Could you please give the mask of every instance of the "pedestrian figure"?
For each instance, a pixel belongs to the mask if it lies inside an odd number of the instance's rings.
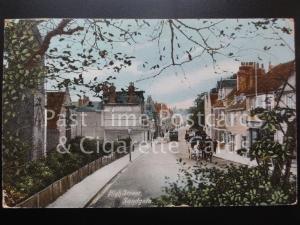
[[[216,151],[218,143],[216,139],[214,139],[213,144],[213,148],[215,155],[216,153]]]
[[[185,136],[186,144],[189,140],[189,135],[187,131],[186,130]]]

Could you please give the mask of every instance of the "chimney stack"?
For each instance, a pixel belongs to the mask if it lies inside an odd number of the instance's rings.
[[[255,62],[244,62],[246,63],[241,63],[241,65],[237,74],[237,90],[244,91],[255,89],[255,79],[256,81],[255,74],[255,65],[256,67],[256,71],[258,80],[263,74],[264,76],[265,72],[263,66],[259,68],[259,64]]]
[[[269,69],[268,67],[269,71],[273,68],[273,64],[272,66],[271,61],[269,61]]]
[[[109,95],[108,102],[111,103],[116,103],[116,96],[117,98],[116,92],[116,88],[113,83],[109,88]]]
[[[134,103],[136,99],[135,98],[135,90],[134,83],[132,82],[129,83],[128,92],[128,103]]]
[[[81,95],[78,101],[78,105],[79,107],[88,105],[89,101],[90,101],[88,96],[83,95],[83,98],[81,98]]]

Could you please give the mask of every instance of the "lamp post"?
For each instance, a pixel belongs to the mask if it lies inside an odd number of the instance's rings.
[[[129,142],[129,161],[132,162],[131,155],[131,137],[130,136],[132,129],[128,128]]]

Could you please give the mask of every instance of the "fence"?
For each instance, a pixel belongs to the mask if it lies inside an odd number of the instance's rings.
[[[86,165],[72,173],[58,180],[39,192],[33,195],[24,201],[16,205],[16,207],[27,208],[41,208],[45,207],[56,200],[60,196],[73,186],[81,181],[86,177],[102,167],[125,155],[126,154],[110,154],[112,155],[102,157]]]

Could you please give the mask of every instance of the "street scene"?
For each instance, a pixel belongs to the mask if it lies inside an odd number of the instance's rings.
[[[179,141],[178,146],[171,152],[163,153],[159,149],[157,154],[154,148],[141,156],[131,165],[109,184],[108,187],[99,193],[89,207],[101,208],[102,207],[110,208],[117,207],[147,207],[151,206],[151,198],[158,197],[163,194],[162,184],[164,184],[166,176],[171,181],[176,181],[180,166],[177,162],[177,160],[181,159],[186,163],[185,167],[192,166],[197,166],[198,162],[189,158],[188,150],[188,146],[184,138],[186,127],[182,127],[179,131]],[[218,158],[214,158],[212,163],[208,163],[207,167],[216,166],[221,167],[232,162]],[[164,143],[164,149],[168,149],[166,145],[168,143]],[[160,148],[160,144],[156,144],[156,148]],[[152,168],[148,170],[144,168]]]
[[[252,19],[71,19],[5,19],[3,94],[3,133],[2,137],[3,207],[11,208],[131,208],[154,207],[202,207],[291,205],[297,202],[296,184],[297,172],[296,75],[294,41],[294,20],[286,18]]]

